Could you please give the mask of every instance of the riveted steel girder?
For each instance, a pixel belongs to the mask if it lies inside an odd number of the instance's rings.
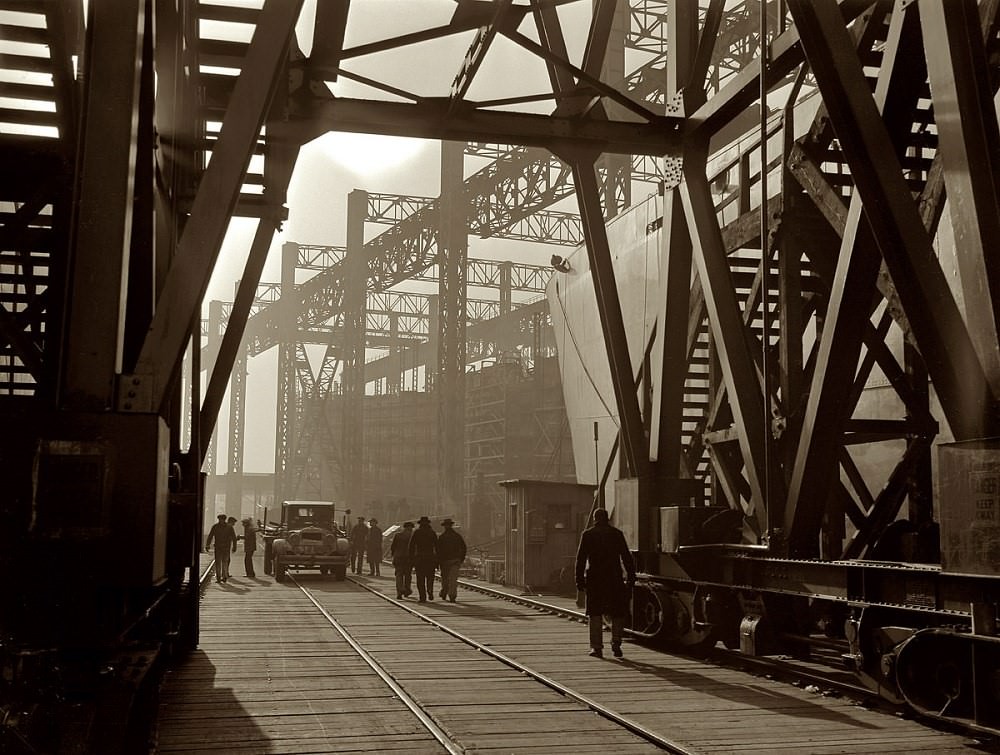
[[[936,258],[927,233],[905,184],[894,144],[865,85],[862,70],[836,9],[795,1],[790,4],[811,65],[815,73],[855,181],[856,190],[867,207],[881,208],[865,215],[894,282],[955,438],[979,437],[997,432],[995,413],[983,410],[995,403],[967,329]]]
[[[573,163],[573,172],[593,284],[611,371],[619,420],[622,453],[632,476],[642,477],[648,469],[648,446],[644,438],[644,430],[629,353],[621,307],[604,220],[593,163],[581,158]]]
[[[101,5],[90,20],[91,54],[86,63],[94,76],[102,75],[104,86],[89,88],[85,108],[85,130],[81,136],[73,261],[73,275],[67,317],[61,387],[61,403],[70,408],[103,410],[113,405],[115,375],[122,370],[124,321],[139,129],[152,124],[141,124],[138,116],[141,74],[152,77],[152,70],[143,70],[142,57],[145,28],[144,4],[134,4],[130,8]],[[181,327],[185,336],[190,317]],[[104,323],[104,328],[93,328],[94,322]]]
[[[700,280],[714,344],[719,353],[720,367],[734,417],[750,498],[747,514],[755,519],[761,533],[767,529],[766,509],[764,435],[769,429],[769,414],[765,414],[765,407],[746,329],[737,299],[707,178],[704,171],[704,154],[693,153],[684,159],[684,179],[679,190],[692,239],[694,263]]]

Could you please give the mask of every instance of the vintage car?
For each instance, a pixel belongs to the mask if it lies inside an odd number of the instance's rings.
[[[318,569],[321,574],[332,574],[335,579],[341,580],[345,578],[349,559],[349,544],[345,534],[336,521],[336,510],[334,502],[318,501],[287,501],[282,503],[280,524],[269,523],[264,532],[264,551],[265,573],[274,574],[276,582],[285,582],[287,569]]]

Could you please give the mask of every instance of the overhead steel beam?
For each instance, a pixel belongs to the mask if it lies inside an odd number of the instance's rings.
[[[325,0],[317,4],[314,18],[313,39],[310,55],[310,65],[322,68],[329,81],[336,81],[344,44],[350,5],[350,0]]]
[[[687,118],[685,130],[707,135],[714,134],[729,123],[759,99],[761,88],[759,79],[761,70],[758,60],[746,65],[716,94]],[[769,91],[786,77],[794,68],[802,63],[803,59],[798,30],[793,26],[772,40],[767,47],[768,64],[765,69],[765,91]],[[848,24],[872,6],[871,0],[840,0],[838,7],[839,16],[844,24]]]
[[[451,87],[450,96],[451,104],[449,108],[453,111],[462,104],[498,32],[498,25],[504,22],[506,17],[512,6],[512,0],[495,0],[491,7],[492,11],[492,16],[487,24],[480,26],[458,71]],[[516,14],[516,21],[520,21],[524,14],[523,8]],[[456,14],[463,12],[461,3],[456,10]]]
[[[668,119],[644,112],[649,121],[645,123],[588,119],[460,108],[451,113],[448,98],[426,98],[417,103],[334,98],[311,106],[310,111],[298,116],[308,118],[307,127],[302,130],[303,143],[330,131],[338,131],[423,138],[447,141],[486,141],[542,147],[558,153],[574,148],[608,153],[661,155],[678,153],[681,145],[679,119]]]
[[[486,222],[470,213],[469,218],[469,232],[484,238],[499,238],[571,246],[578,246],[582,241],[582,232],[578,214],[546,210],[537,210],[516,220],[504,218],[502,212],[488,214]],[[435,198],[369,193],[369,208],[367,221],[391,225],[432,204]]]

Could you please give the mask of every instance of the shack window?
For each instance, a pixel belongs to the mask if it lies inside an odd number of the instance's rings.
[[[509,504],[509,511],[510,531],[518,531],[518,505],[515,501]]]
[[[572,517],[571,506],[564,504],[553,504],[548,507],[548,520],[551,527],[556,530],[566,530],[571,529],[572,521]]]

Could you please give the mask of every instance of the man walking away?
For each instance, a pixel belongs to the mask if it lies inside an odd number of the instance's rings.
[[[232,516],[229,516],[226,523],[231,531],[232,539],[231,553],[235,554],[237,550],[237,545],[238,537],[235,526],[237,522],[236,518]],[[231,559],[228,559],[225,564],[224,581],[227,581],[230,576]]]
[[[256,549],[256,530],[253,525],[251,518],[247,517],[242,520],[243,529],[244,551],[245,555],[244,558],[245,572],[247,577],[254,578],[255,574],[253,559],[254,553]]]
[[[406,520],[400,530],[395,533],[390,545],[390,555],[395,571],[395,581],[398,600],[412,595],[411,583],[412,573],[412,566],[409,556],[409,543],[413,533],[414,523]]]
[[[586,592],[587,601],[586,612],[589,618],[590,656],[603,658],[603,614],[611,617],[612,634],[611,645],[615,658],[624,657],[621,646],[625,616],[628,612],[629,597],[636,579],[634,562],[623,533],[610,524],[607,510],[598,508],[593,513],[593,526],[587,529],[582,536],[575,563],[575,578],[578,589]],[[623,579],[623,567],[627,577],[627,586]]]
[[[434,599],[434,572],[438,561],[437,542],[438,538],[432,528],[428,517],[422,516],[418,521],[418,527],[411,536],[408,548],[410,559],[416,573],[419,602],[423,602]]]
[[[369,568],[369,574],[373,576],[380,576],[380,565],[382,558],[382,531],[378,525],[377,519],[371,518],[369,521],[368,537],[366,549]]]
[[[465,541],[460,534],[453,529],[454,522],[450,518],[446,518],[441,523],[443,531],[438,537],[438,556],[440,567],[442,584],[440,597],[454,603],[456,601],[459,570],[466,557],[467,550]]]
[[[205,551],[210,551],[214,541],[214,570],[217,584],[227,582],[230,557],[231,552],[235,545],[235,531],[227,523],[225,514],[219,514],[217,523],[212,526],[206,540]]]
[[[357,574],[361,573],[368,535],[364,517],[359,515],[356,523],[352,529],[350,535],[350,551],[351,567],[352,573]]]

